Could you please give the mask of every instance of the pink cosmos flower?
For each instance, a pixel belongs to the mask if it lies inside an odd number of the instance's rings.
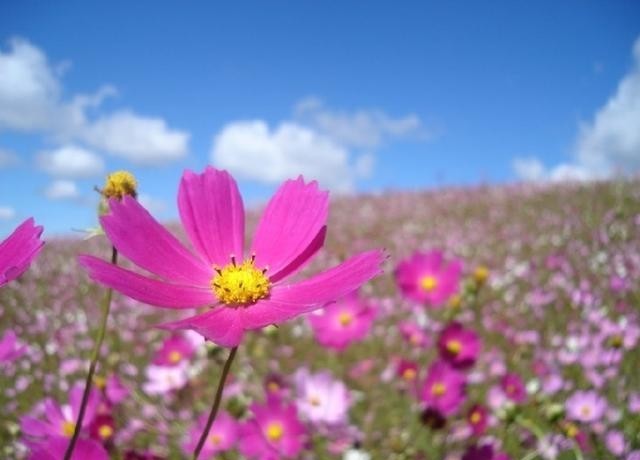
[[[402,322],[399,327],[403,339],[412,345],[418,347],[427,347],[429,344],[429,337],[421,327],[417,324],[413,322]]]
[[[128,397],[130,392],[128,388],[124,386],[122,382],[116,374],[112,374],[106,379],[105,394],[108,400],[112,404],[117,404],[121,402]]]
[[[73,435],[81,404],[84,389],[82,384],[76,384],[72,389],[69,396],[70,404],[61,406],[51,399],[44,400],[44,414],[45,420],[41,420],[32,416],[23,416],[21,419],[21,429],[27,441],[38,442],[49,438],[62,437],[69,438]],[[86,430],[92,422],[100,402],[100,396],[93,388],[90,393],[83,422],[83,430]]]
[[[418,252],[411,257],[399,263],[395,271],[395,277],[402,294],[409,299],[435,307],[442,305],[458,291],[459,284],[462,268],[462,262],[458,259],[448,262],[444,260],[442,251],[435,250],[428,253]]]
[[[181,335],[176,333],[165,339],[162,344],[160,349],[156,352],[153,363],[160,366],[175,366],[183,362],[186,362],[194,355],[195,349],[191,341]]]
[[[20,344],[14,331],[10,329],[5,332],[5,333],[0,341],[0,363],[6,362],[8,363],[12,362],[21,356],[26,352],[26,345]]]
[[[17,278],[24,273],[31,263],[39,253],[44,243],[40,238],[43,230],[42,226],[35,226],[33,218],[29,218],[16,228],[5,240],[0,243],[0,287]]]
[[[488,426],[488,421],[489,415],[488,411],[486,407],[478,404],[471,407],[467,415],[467,420],[472,432],[476,436],[480,436],[484,434]]]
[[[160,326],[169,330],[192,329],[218,345],[232,347],[239,345],[246,330],[259,329],[270,324],[277,324],[320,307],[351,292],[381,272],[380,266],[384,258],[383,251],[377,250],[362,253],[333,268],[305,280],[288,284],[284,281],[307,264],[324,243],[328,206],[328,193],[319,191],[316,181],[306,184],[302,178],[286,181],[269,202],[258,224],[253,243],[248,253],[244,249],[244,208],[236,183],[227,172],[208,167],[200,175],[187,170],[183,175],[178,194],[178,206],[182,223],[195,252],[191,252],[153,218],[137,201],[130,197],[110,201],[110,213],[100,218],[104,231],[117,249],[141,268],[157,276],[152,278],[114,265],[90,256],[80,256],[79,261],[93,279],[139,301],[164,308],[183,309],[210,307],[206,312]]]
[[[519,403],[523,403],[526,399],[526,390],[523,379],[517,374],[513,373],[506,373],[501,380],[501,387],[507,397],[514,402]]]
[[[63,459],[70,440],[65,437],[53,437],[44,442],[33,446],[28,460],[58,460]],[[109,456],[106,450],[97,442],[91,439],[79,438],[76,444],[70,460],[109,460]]]
[[[324,347],[343,350],[350,344],[363,339],[369,332],[377,312],[366,302],[359,298],[356,291],[325,307],[320,313],[307,316],[317,342]]]
[[[253,404],[249,407],[254,417],[240,427],[239,449],[241,453],[248,458],[262,460],[275,460],[296,457],[302,450],[306,435],[306,429],[299,420],[294,406],[286,406],[276,400],[270,400],[265,405]]]
[[[147,381],[143,385],[143,389],[147,394],[154,395],[159,395],[168,393],[174,390],[178,390],[185,386],[188,381],[188,374],[187,363],[174,366],[167,366],[149,365],[146,370]]]
[[[198,458],[203,460],[216,458],[216,454],[222,452],[232,449],[237,441],[239,426],[238,422],[225,411],[221,411],[217,416],[209,432],[208,437]],[[207,415],[204,415],[199,418],[198,422],[189,432],[189,440],[183,447],[183,451],[188,455],[193,453],[206,424],[207,419]]]
[[[588,423],[600,420],[606,412],[608,406],[605,398],[595,391],[576,391],[566,400],[566,409],[568,418],[579,422]]]
[[[341,381],[335,380],[327,371],[312,374],[305,368],[301,368],[294,374],[297,396],[295,401],[299,412],[306,420],[316,424],[341,425],[346,424],[348,411],[351,403],[349,392],[345,384]]]
[[[438,346],[441,357],[447,361],[453,366],[459,368],[464,368],[472,366],[475,362],[481,349],[481,341],[478,335],[472,329],[465,329],[459,322],[451,322],[441,333],[438,339]]]
[[[459,371],[453,368],[444,361],[437,361],[430,366],[426,379],[421,392],[421,399],[427,406],[436,410],[446,416],[453,414],[459,407],[464,400],[465,394],[465,376]]]

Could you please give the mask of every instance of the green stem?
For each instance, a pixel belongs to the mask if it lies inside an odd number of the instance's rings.
[[[88,375],[86,380],[80,408],[73,435],[65,453],[64,460],[70,460],[81,430],[84,418],[95,371],[99,357],[101,348],[106,332],[107,323],[113,291],[112,288],[108,288],[104,297],[102,307],[102,315],[101,322],[97,337],[94,346]],[[117,265],[118,252],[116,248],[112,246],[111,264]]]
[[[223,369],[217,388],[213,405],[210,412],[207,422],[198,442],[198,443],[193,455],[193,460],[197,460],[200,453],[203,448],[212,425],[216,417],[221,402],[224,385],[230,369],[238,347],[232,348],[228,357],[224,365]]]

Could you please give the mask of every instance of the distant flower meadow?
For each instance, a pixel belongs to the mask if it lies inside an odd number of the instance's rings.
[[[135,200],[139,186],[128,172],[111,174],[97,196],[99,227],[88,240],[43,240],[37,216],[20,224],[0,245],[0,457],[10,459],[348,459],[448,459],[453,460],[640,459],[640,185],[635,181],[560,185],[520,185],[335,198],[329,211],[329,194],[301,178],[285,181],[262,211],[245,212],[234,178],[210,166],[200,173],[186,171],[176,188],[180,225],[162,226]]]

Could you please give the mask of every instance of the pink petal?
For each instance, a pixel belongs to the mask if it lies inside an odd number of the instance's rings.
[[[181,220],[188,236],[193,245],[201,254],[206,255],[208,262],[213,265],[223,266],[229,263],[231,255],[235,255],[238,259],[242,259],[244,246],[244,212],[243,203],[235,181],[226,171],[217,170],[209,166],[202,174],[196,174],[191,171],[185,171],[181,180],[178,196],[178,204]]]
[[[376,250],[362,253],[349,259],[341,264],[304,281],[291,285],[277,285],[272,288],[269,300],[275,304],[279,304],[279,308],[286,310],[290,313],[295,309],[296,314],[308,312],[340,298],[359,288],[364,283],[381,273],[381,265],[385,258],[384,252],[380,250]]]
[[[183,308],[194,308],[214,304],[216,300],[211,289],[207,286],[200,287],[172,284],[152,279],[146,277],[91,256],[78,256],[79,263],[88,271],[90,277],[95,281],[112,288],[136,300],[149,304],[161,307],[182,309]]]
[[[221,306],[201,314],[183,319],[178,321],[160,324],[157,327],[168,330],[180,330],[187,329],[196,331],[207,339],[223,347],[234,347],[240,344],[243,336],[244,332],[238,313],[237,308]]]
[[[317,238],[326,223],[328,212],[328,192],[320,192],[315,180],[306,185],[300,176],[297,180],[288,180],[280,187],[265,209],[257,228],[251,252],[256,255],[256,266],[261,267],[267,267],[269,277],[273,280],[277,280],[299,267],[306,261],[299,258],[303,254],[308,258],[316,252],[307,250]]]
[[[212,267],[191,253],[166,229],[161,225],[133,198],[127,196],[121,201],[114,199],[109,202],[111,212],[100,219],[105,232],[118,251],[142,268],[167,280],[198,285],[206,284],[213,276]]]
[[[16,228],[5,240],[0,243],[0,285],[19,277],[25,271],[41,249],[44,243],[39,239],[44,229],[40,226],[35,226],[33,218],[29,218]]]

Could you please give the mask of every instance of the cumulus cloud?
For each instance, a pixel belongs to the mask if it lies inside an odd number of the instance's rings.
[[[90,151],[74,145],[67,145],[51,151],[40,152],[36,157],[36,163],[38,168],[55,177],[68,178],[86,178],[95,176],[101,174],[105,167],[103,159],[96,154]]]
[[[606,178],[618,173],[634,173],[640,171],[640,37],[637,38],[633,47],[633,65],[630,71],[622,78],[615,92],[604,105],[596,113],[592,121],[584,123],[580,126],[574,150],[573,161],[546,168],[536,158],[516,159],[513,166],[518,177],[527,180],[586,180]]]
[[[314,129],[337,142],[347,147],[364,148],[375,148],[385,141],[396,138],[422,138],[431,136],[418,116],[414,114],[410,114],[403,117],[394,118],[379,110],[371,109],[367,110],[362,109],[351,112],[328,109],[320,98],[309,97],[300,101],[296,106],[294,111],[297,121]]]
[[[240,177],[269,184],[276,183],[303,173],[304,177],[318,180],[321,185],[336,191],[343,192],[351,190],[353,186],[353,178],[347,150],[330,139],[308,128],[292,122],[284,122],[272,130],[263,120],[233,122],[225,126],[215,138],[211,154],[211,159],[213,163],[232,172]]]
[[[6,206],[0,206],[0,220],[4,221],[11,220],[16,216],[16,212],[14,208]]]
[[[68,180],[55,180],[44,190],[44,194],[46,198],[53,200],[71,200],[79,198],[79,192],[75,182]]]
[[[9,48],[5,53],[0,48],[0,129],[47,134],[61,142],[81,141],[91,147],[104,150],[137,163],[148,164],[162,164],[182,158],[187,154],[189,137],[187,132],[170,128],[162,118],[143,116],[129,110],[90,116],[89,109],[99,109],[105,99],[116,94],[115,88],[107,85],[88,95],[77,94],[67,99],[63,98],[63,90],[60,73],[48,61],[46,56],[40,49],[23,39],[14,39],[9,42]]]

